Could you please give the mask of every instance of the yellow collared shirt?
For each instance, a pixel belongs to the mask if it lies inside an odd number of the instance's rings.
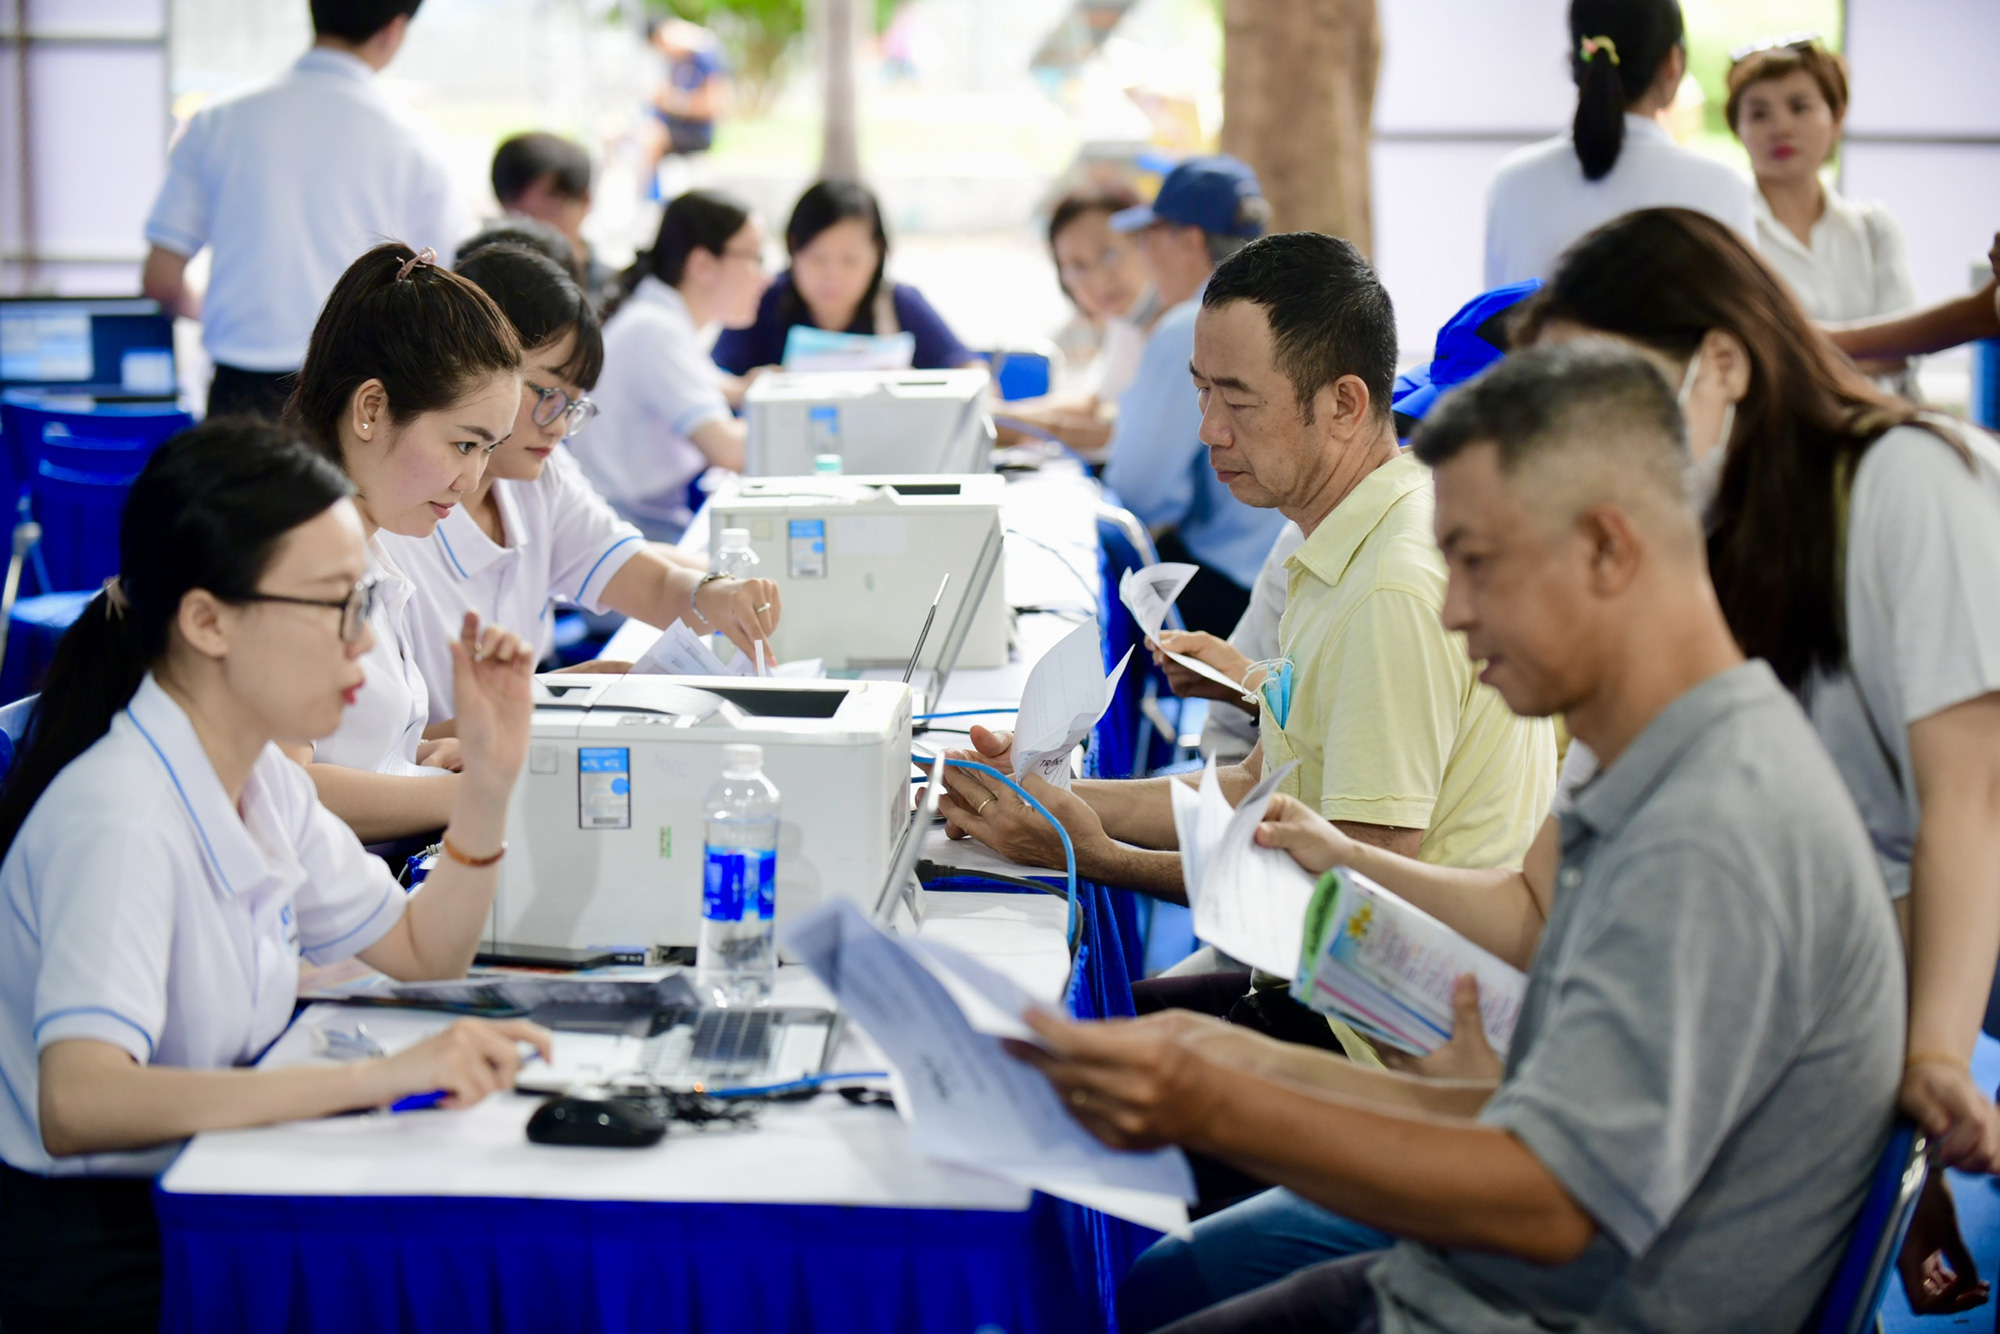
[[[1423,829],[1420,857],[1429,862],[1464,867],[1519,866],[1550,806],[1557,771],[1552,723],[1514,716],[1496,691],[1479,683],[1462,635],[1445,631],[1440,618],[1447,570],[1433,535],[1434,498],[1427,467],[1402,454],[1364,479],[1287,560],[1288,594],[1279,634],[1283,651],[1294,663],[1289,715],[1280,729],[1266,707],[1259,726],[1267,765],[1301,761],[1282,787],[1331,819]]]

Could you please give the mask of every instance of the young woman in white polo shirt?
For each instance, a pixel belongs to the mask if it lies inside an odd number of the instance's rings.
[[[519,341],[503,313],[477,286],[438,266],[432,253],[389,242],[358,258],[337,283],[315,326],[288,417],[302,437],[354,480],[372,574],[383,582],[371,622],[374,646],[364,659],[368,683],[333,734],[294,755],[309,766],[324,803],[370,844],[427,835],[442,827],[453,806],[461,753],[456,740],[425,741],[430,712],[427,688],[413,648],[413,584],[380,536],[385,532],[424,538],[479,485],[488,457],[513,430],[521,392]]]
[[[600,328],[585,293],[554,260],[519,243],[499,242],[463,255],[456,270],[491,296],[512,323],[523,345],[523,389],[511,436],[492,454],[480,484],[424,538],[385,534],[382,540],[414,582],[413,650],[430,692],[431,735],[439,735],[453,714],[448,651],[454,624],[468,609],[525,637],[544,657],[554,643],[553,603],[561,600],[593,612],[613,611],[664,627],[679,618],[698,631],[721,630],[746,653],[775,630],[782,606],[774,582],[715,578],[646,541],[637,528],[617,516],[584,476],[562,442],[583,429],[596,411],[585,393],[595,385],[604,358]]]
[[[198,1132],[322,1116],[440,1089],[464,1106],[513,1081],[520,1038],[547,1047],[533,1025],[465,1022],[389,1058],[270,1071],[244,1070],[291,1021],[301,957],[323,964],[354,954],[400,979],[460,976],[471,960],[494,893],[508,799],[527,747],[531,654],[517,637],[468,619],[453,660],[467,778],[456,786],[443,857],[420,895],[407,898],[278,748],[328,735],[362,688],[374,596],[362,520],[341,473],[277,427],[223,419],[166,443],[136,480],[121,525],[121,575],[91,602],[59,646],[27,740],[0,795],[0,1134],[0,1321],[8,1330],[157,1329],[160,1266],[150,1187],[181,1141]]]
[[[1570,243],[1599,225],[1635,209],[1676,205],[1707,213],[1754,242],[1751,184],[1733,168],[1678,145],[1656,117],[1672,103],[1686,71],[1685,29],[1678,0],[1572,0],[1569,9],[1570,67],[1579,94],[1571,132],[1524,148],[1503,159],[1488,190],[1485,238],[1485,287],[1489,289],[1533,278],[1547,278]]]

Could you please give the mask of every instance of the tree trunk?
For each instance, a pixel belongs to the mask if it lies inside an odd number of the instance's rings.
[[[821,178],[861,179],[859,143],[856,59],[862,4],[860,0],[820,0],[824,98],[823,143],[819,174]]]
[[[1317,230],[1349,239],[1366,254],[1372,245],[1369,153],[1373,104],[1381,54],[1381,35],[1376,0],[1224,0],[1223,150],[1245,160],[1258,174],[1274,214],[1275,230]]]

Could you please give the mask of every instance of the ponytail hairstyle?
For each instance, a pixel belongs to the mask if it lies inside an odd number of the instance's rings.
[[[289,432],[260,420],[220,418],[179,433],[153,454],[133,484],[120,523],[120,574],[91,600],[57,645],[23,745],[0,791],[0,858],[10,848],[33,806],[61,770],[106,734],[115,715],[127,705],[147,672],[164,654],[184,597],[199,588],[226,602],[252,595],[284,536],[355,491],[344,473]]]
[[[650,275],[670,287],[678,287],[683,279],[688,258],[697,248],[720,258],[727,245],[751,219],[751,207],[730,194],[710,189],[695,189],[681,195],[665,206],[653,248],[639,255],[620,280],[623,294],[628,296],[643,278]]]
[[[1626,109],[1644,95],[1672,50],[1684,43],[1684,20],[1677,0],[1571,0],[1569,14],[1570,62],[1579,97],[1571,136],[1586,180],[1599,181],[1615,167],[1623,145]]]
[[[878,200],[866,186],[855,180],[829,179],[814,183],[798,199],[785,230],[787,253],[793,257],[827,229],[843,221],[858,220],[870,228],[878,253],[877,265],[856,311],[854,332],[875,334],[875,303],[884,281],[889,243]],[[796,285],[786,284],[779,312],[781,328],[813,322]]]
[[[594,387],[602,370],[604,355],[602,333],[597,315],[580,287],[563,268],[543,253],[513,242],[492,242],[461,257],[455,272],[474,283],[494,300],[513,327],[524,349],[538,349],[559,342],[567,332],[576,335],[571,355],[560,370],[564,377],[586,390]]]
[[[354,262],[337,282],[316,322],[285,420],[308,443],[345,470],[338,428],[358,387],[373,378],[384,384],[391,421],[402,421],[450,407],[465,398],[483,377],[519,370],[521,343],[505,314],[475,283],[437,265],[434,251],[418,253],[398,241],[374,247]]]

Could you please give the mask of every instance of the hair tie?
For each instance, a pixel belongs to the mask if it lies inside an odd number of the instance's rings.
[[[130,607],[130,602],[124,590],[119,576],[114,575],[103,581],[102,590],[106,600],[106,619],[122,619]]]
[[[1610,36],[1583,37],[1580,47],[1582,60],[1587,63],[1600,51],[1606,53],[1614,67],[1621,63],[1614,40]]]
[[[408,278],[415,269],[421,266],[435,266],[437,259],[437,253],[434,248],[425,247],[412,255],[400,268],[395,279],[400,282]]]

